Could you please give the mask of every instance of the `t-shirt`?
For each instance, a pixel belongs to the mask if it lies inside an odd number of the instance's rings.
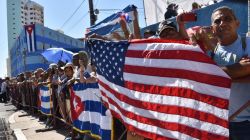
[[[238,36],[238,39],[233,43],[231,45],[225,46],[218,45],[216,51],[215,50],[214,60],[217,64],[219,66],[224,66],[233,64],[239,62],[242,57],[247,55],[249,58],[250,54],[250,47],[248,41],[246,41],[247,45],[247,48],[244,50],[242,46],[241,36]],[[230,116],[234,113],[243,105],[249,100],[250,100],[250,83],[232,83],[231,90],[231,92],[229,102],[229,116]],[[234,121],[237,121],[250,120],[250,108],[247,108],[236,117]]]

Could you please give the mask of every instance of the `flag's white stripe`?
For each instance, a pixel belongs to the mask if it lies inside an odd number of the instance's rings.
[[[80,97],[82,101],[89,101],[87,100],[92,101],[99,101],[100,103],[100,97],[101,97],[99,89],[84,89],[86,90],[81,90],[75,91],[75,94]]]
[[[51,108],[51,103],[49,102],[42,102],[41,105],[42,108],[49,109]]]
[[[34,32],[33,30],[31,35],[32,43],[32,52],[35,52],[35,45],[34,36]]]
[[[135,121],[137,120],[133,120],[129,118],[128,118],[121,113],[119,109],[117,109],[114,105],[110,104],[109,105],[109,109],[110,109],[114,111],[119,114],[122,118],[124,122],[141,130],[144,131],[151,133],[152,133],[166,137],[176,139],[194,140],[197,138],[195,138],[190,136],[179,132],[177,131],[173,131],[165,129],[152,125],[146,124],[139,122]],[[107,98],[103,97],[103,100],[108,103],[108,102]],[[121,104],[120,101],[119,104]]]
[[[28,52],[31,52],[30,47],[30,40],[28,31],[26,31],[26,36],[27,42]]]
[[[100,80],[104,82],[104,83],[112,87],[112,89],[132,99],[144,102],[155,103],[165,105],[171,105],[176,106],[185,107],[197,110],[211,114],[212,114],[222,119],[227,120],[228,118],[228,110],[222,109],[203,102],[198,101],[193,99],[179,97],[171,96],[160,95],[147,93],[136,91],[130,90],[114,84],[111,85],[111,83],[101,76],[100,75]]]
[[[176,78],[161,77],[153,76],[141,75],[137,74],[125,73],[125,71],[123,75],[125,81],[129,81],[131,82],[149,85],[163,86],[172,87],[176,87],[185,88],[193,90],[202,94],[208,95],[221,98],[224,99],[229,99],[230,93],[230,89],[211,85],[194,81],[186,79]]]
[[[129,47],[128,46],[128,50],[140,50],[144,51],[153,50],[185,50],[198,52],[202,52],[202,51],[198,45],[195,46],[186,44],[176,43],[131,43]]]
[[[154,59],[140,58],[136,58],[126,57],[125,62],[125,64],[129,65],[142,66],[147,67],[166,68],[179,69],[188,70],[192,71],[197,72],[214,75],[220,76],[224,77],[229,78],[229,77],[226,73],[222,71],[222,69],[215,65],[211,64],[194,61],[189,60],[171,59]]]
[[[99,113],[95,112],[84,111],[79,115],[78,120],[85,122],[95,123],[95,124],[99,125],[102,129],[111,130],[112,126],[111,126],[112,124],[112,120],[110,116],[103,116]]]
[[[41,96],[46,97],[50,96],[50,91],[48,90],[41,90]]]
[[[206,131],[212,133],[213,133],[224,136],[228,136],[229,134],[228,129],[218,125],[202,121],[196,119],[178,115],[161,113],[159,112],[148,110],[143,109],[132,106],[126,103],[121,101],[118,99],[111,93],[104,88],[100,86],[100,89],[105,92],[108,97],[112,99],[122,108],[127,111],[132,112],[140,116],[143,116],[147,118],[153,118],[157,119],[161,121],[168,122],[183,124],[183,125],[187,126],[204,131]],[[129,92],[128,94],[130,94]]]

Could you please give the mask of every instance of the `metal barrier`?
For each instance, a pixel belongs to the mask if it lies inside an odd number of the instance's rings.
[[[37,115],[41,116],[43,114],[39,113],[38,115],[39,109],[39,105],[37,101],[39,100],[39,87],[34,87],[34,86],[31,81],[26,81],[18,85],[12,86],[10,91],[11,93],[10,95],[12,99],[13,104],[18,108],[22,108],[26,109],[28,114],[33,115]],[[52,103],[53,105],[51,115],[46,117],[50,117],[51,121],[51,122],[47,125],[52,127],[45,128],[48,130],[40,130],[43,131],[49,131],[53,129],[57,129],[58,127],[59,122],[61,122],[65,125],[64,128],[68,130],[69,129],[72,134],[75,134],[76,131],[74,131],[70,116],[68,111],[67,113],[65,101],[66,100],[65,95],[65,93],[58,93],[58,85],[50,85]],[[124,130],[117,136],[113,137],[119,140],[122,140],[125,135],[127,131],[125,127]],[[85,133],[83,134],[87,135],[91,134]],[[117,125],[122,125],[118,123]]]

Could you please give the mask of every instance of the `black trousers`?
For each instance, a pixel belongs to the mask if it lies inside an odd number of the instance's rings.
[[[0,95],[0,100],[2,103],[2,100],[5,104],[7,101],[7,93],[5,92],[1,94]]]
[[[241,122],[230,122],[229,126],[230,136],[230,140],[250,140],[250,121],[243,121]]]

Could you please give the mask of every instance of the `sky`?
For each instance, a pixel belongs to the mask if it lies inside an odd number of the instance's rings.
[[[62,29],[66,35],[76,38],[84,37],[84,33],[86,28],[90,26],[89,16],[88,12],[89,8],[88,4],[88,0],[32,0],[38,3],[44,7],[44,25],[49,28],[56,30],[58,29]],[[94,9],[100,9],[99,11],[97,23],[103,19],[104,19],[118,10],[116,9],[121,9],[125,8],[128,4],[133,4],[138,7],[139,21],[140,27],[145,27],[144,15],[143,4],[143,0],[93,0]],[[7,17],[6,0],[0,0],[0,68],[0,77],[5,77],[7,74],[6,59],[8,56],[8,51],[7,46],[8,48],[7,29]],[[79,9],[71,19],[63,26],[65,22],[73,13],[82,2],[84,2]]]

